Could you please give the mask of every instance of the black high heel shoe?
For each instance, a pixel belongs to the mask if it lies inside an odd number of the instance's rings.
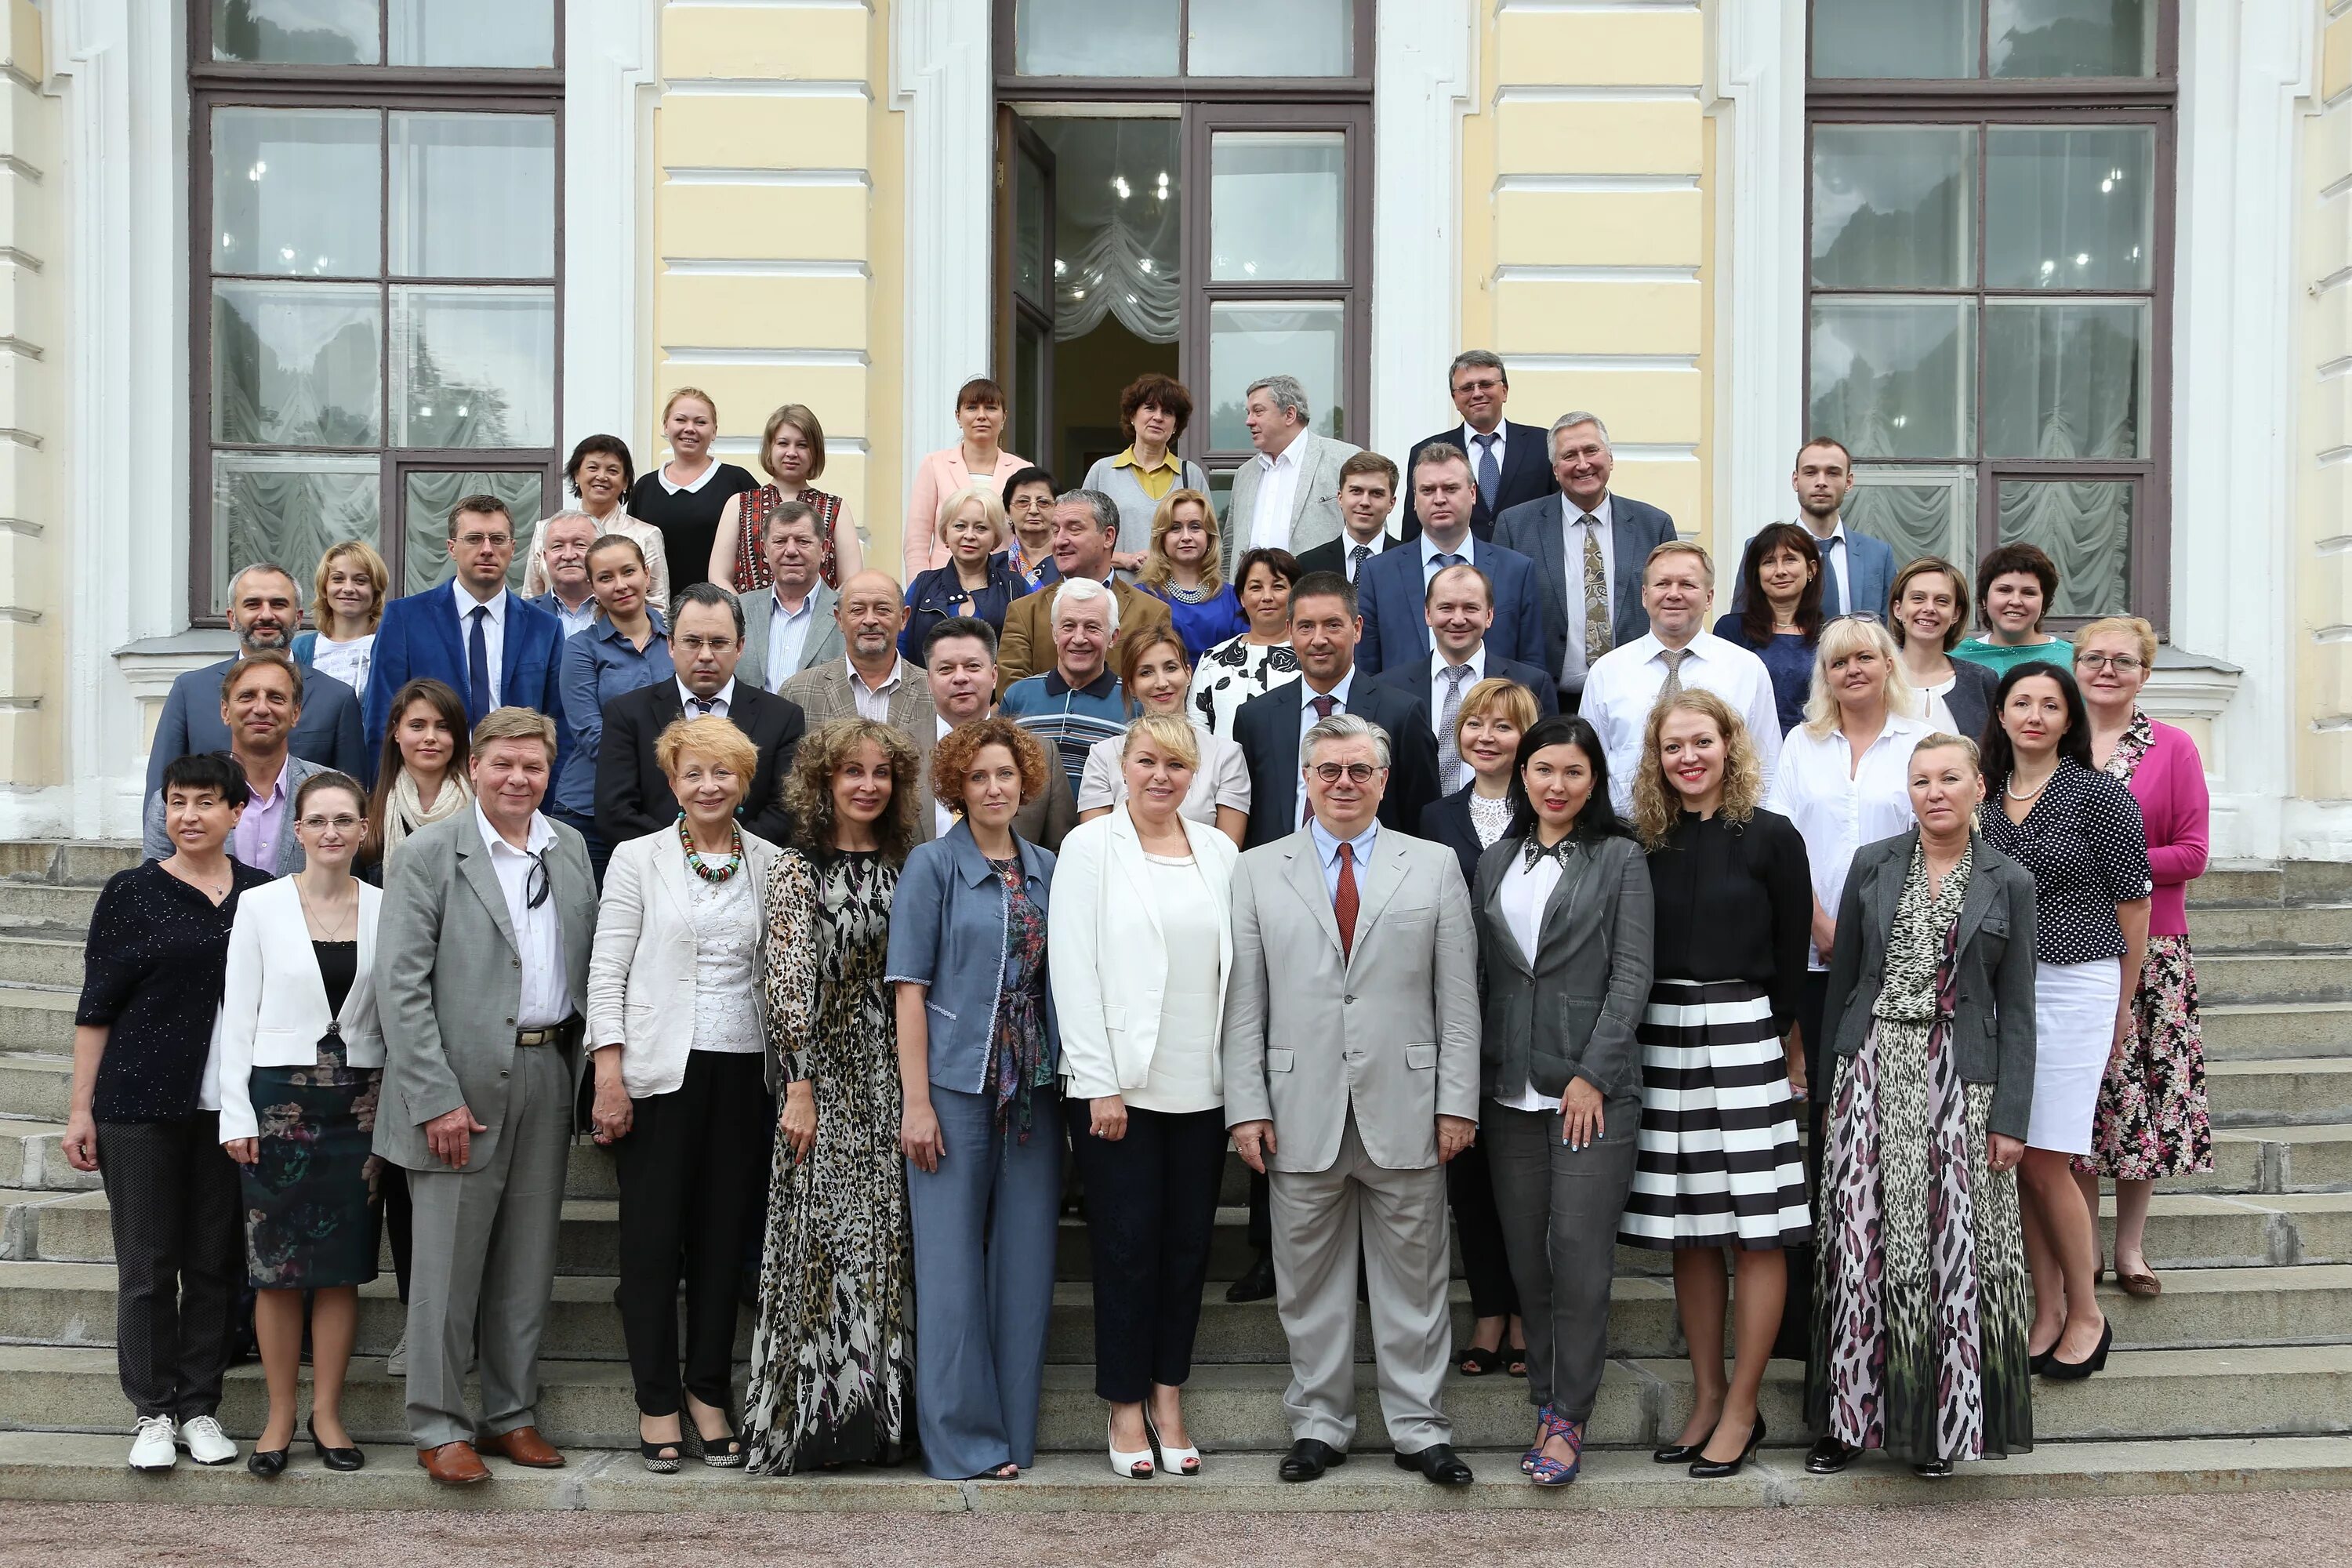
[[[365,1462],[364,1454],[359,1447],[331,1447],[324,1444],[317,1433],[314,1416],[306,1421],[306,1429],[319,1458],[328,1470],[349,1473],[362,1469]]]
[[[251,1474],[263,1479],[273,1480],[278,1478],[288,1467],[290,1450],[283,1447],[274,1450],[263,1450],[257,1447],[248,1456],[247,1467]]]
[[[1707,1442],[1711,1441],[1713,1433],[1711,1428],[1707,1436],[1694,1444],[1675,1444],[1660,1447],[1653,1450],[1652,1458],[1654,1463],[1664,1465],[1688,1464],[1698,1458]]]
[[[1766,1424],[1759,1412],[1749,1437],[1739,1456],[1731,1461],[1712,1461],[1700,1458],[1690,1465],[1688,1473],[1695,1479],[1727,1479],[1737,1476],[1758,1449],[1766,1436]]]
[[[2046,1365],[2042,1370],[2042,1374],[2054,1381],[2082,1381],[2104,1370],[2114,1338],[2112,1319],[2104,1323],[2101,1336],[2094,1353],[2083,1363],[2069,1363],[2057,1358],[2053,1352]]]

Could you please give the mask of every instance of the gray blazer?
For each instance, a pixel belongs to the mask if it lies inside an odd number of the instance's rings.
[[[777,694],[800,705],[811,730],[830,720],[858,717],[846,654],[837,651],[823,664],[805,667],[779,688]],[[926,732],[935,734],[934,708],[926,673],[919,668],[900,658],[897,666],[900,680],[889,701],[887,724],[915,742]]]
[[[845,658],[845,646],[835,615],[837,594],[820,581],[812,595],[812,610],[814,619],[802,647],[800,664],[794,668],[771,672],[766,667],[772,619],[775,603],[772,592],[767,588],[740,597],[745,623],[745,646],[736,670],[736,679],[775,693],[786,679],[820,663]]]
[[[1643,1056],[1635,1033],[1647,1002],[1654,972],[1654,900],[1647,859],[1633,838],[1613,837],[1598,839],[1572,859],[1545,904],[1535,962],[1531,965],[1503,914],[1498,896],[1505,877],[1523,851],[1524,839],[1507,837],[1486,849],[1478,863],[1474,900],[1478,921],[1483,1005],[1482,1093],[1490,1100],[1515,1100],[1528,1087],[1557,1100],[1572,1078],[1582,1078],[1609,1100],[1639,1104]]]
[[[2036,1046],[2034,991],[2036,889],[2032,875],[1979,835],[1973,835],[1971,879],[1963,900],[1957,936],[1953,1037],[1962,1080],[1995,1084],[1988,1130],[2023,1140],[2030,1121]],[[1916,829],[1865,846],[1855,853],[1837,917],[1838,934],[1828,973],[1822,1037],[1840,1056],[1855,1056],[1871,1028],[1896,910],[1920,833]]]
[[[1434,1117],[1442,1114],[1475,1121],[1478,1113],[1479,1006],[1476,942],[1466,886],[1452,849],[1382,826],[1364,871],[1354,943],[1346,957],[1312,834],[1306,829],[1242,854],[1233,876],[1232,952],[1223,1042],[1226,1125],[1271,1120],[1277,1142],[1267,1169],[1289,1173],[1322,1173],[1335,1164],[1350,1108],[1368,1157],[1385,1169],[1424,1169],[1437,1165]]]
[[[1294,556],[1340,536],[1343,529],[1338,497],[1339,471],[1345,461],[1361,449],[1350,444],[1318,435],[1310,429],[1297,436],[1300,469],[1293,495],[1291,528],[1287,547]],[[1221,551],[1225,576],[1231,580],[1237,559],[1249,549],[1261,469],[1255,457],[1235,471],[1230,501],[1221,531]]]
[[[514,1040],[520,992],[520,956],[507,905],[473,808],[412,834],[390,863],[378,925],[373,976],[385,1046],[385,1067],[373,1147],[390,1163],[413,1170],[444,1169],[426,1145],[423,1124],[463,1105],[488,1130],[472,1136],[467,1172],[481,1169],[494,1152],[508,1099],[501,1085],[519,1048]],[[551,819],[556,842],[546,857],[552,897],[561,919],[568,987],[574,1009],[584,1016],[598,900],[583,839],[574,828]]]
[[[288,793],[285,825],[280,832],[275,866],[257,868],[279,877],[304,869],[307,858],[297,836],[292,830],[293,803],[303,781],[316,773],[337,771],[289,753],[287,763],[286,784]],[[163,859],[173,853],[176,847],[167,834],[163,794],[159,786],[148,796],[142,822],[142,858]]]

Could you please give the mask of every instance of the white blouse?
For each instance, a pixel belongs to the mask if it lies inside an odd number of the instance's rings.
[[[1560,862],[1551,855],[1544,856],[1530,868],[1523,852],[1515,858],[1497,888],[1497,898],[1506,925],[1531,967],[1536,963],[1540,947],[1540,930],[1545,910],[1564,872]],[[1529,1079],[1517,1099],[1496,1101],[1509,1109],[1539,1113],[1556,1112],[1560,1100],[1539,1091]]]
[[[1122,1093],[1129,1108],[1169,1114],[1187,1114],[1214,1110],[1223,1103],[1212,1079],[1210,1054],[1218,1037],[1218,1007],[1223,978],[1215,962],[1220,951],[1220,916],[1195,860],[1145,854],[1151,896],[1171,959],[1162,997],[1159,1036],[1144,1088]]]
[[[1890,712],[1880,733],[1854,766],[1848,740],[1839,729],[1817,739],[1801,724],[1784,737],[1780,763],[1762,805],[1791,820],[1805,845],[1814,898],[1833,917],[1838,910],[1854,854],[1860,847],[1908,831],[1915,819],[1906,786],[1913,747],[1934,730],[1932,721]],[[1809,943],[1809,968],[1826,971],[1827,961]]]
[[[762,914],[752,890],[754,881],[748,864],[724,881],[711,882],[689,872],[689,900],[696,941],[695,1024],[691,1049],[727,1054],[757,1054],[764,1048],[761,1016],[756,999],[761,979],[758,962]]]

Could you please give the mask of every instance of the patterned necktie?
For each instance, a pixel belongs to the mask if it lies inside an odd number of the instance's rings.
[[[1343,841],[1339,846],[1339,865],[1334,900],[1334,910],[1342,944],[1343,958],[1351,958],[1360,904],[1358,889],[1354,874],[1352,843]]]
[[[478,722],[488,716],[493,707],[489,679],[486,630],[488,610],[488,605],[478,605],[471,611],[472,624],[468,638],[467,706],[469,718]]]
[[[1441,672],[1446,687],[1442,702],[1437,731],[1442,794],[1450,795],[1461,787],[1465,768],[1458,748],[1457,728],[1465,684],[1472,670],[1467,664],[1448,667]]]
[[[1668,674],[1660,692],[1658,700],[1662,702],[1679,695],[1685,689],[1679,673],[1681,666],[1691,656],[1687,648],[1678,649],[1661,649],[1660,657],[1666,661]]]
[[[1475,443],[1480,447],[1476,480],[1480,498],[1489,514],[1494,513],[1499,481],[1499,466],[1493,448],[1500,436],[1496,432],[1475,437]]]
[[[689,705],[696,710],[696,717],[707,717],[711,714],[717,703],[717,698],[689,697],[688,701]]]
[[[1308,700],[1318,721],[1330,717],[1337,708],[1339,700],[1333,696],[1327,694],[1313,697]],[[1302,787],[1300,795],[1300,826],[1304,827],[1312,817],[1311,803]]]
[[[1584,533],[1582,562],[1585,614],[1584,649],[1588,668],[1613,647],[1613,635],[1604,563],[1599,541],[1599,521],[1589,512],[1580,518]]]
[[[1353,546],[1349,555],[1347,575],[1351,583],[1357,581],[1361,566],[1372,552],[1370,545],[1359,543]]]

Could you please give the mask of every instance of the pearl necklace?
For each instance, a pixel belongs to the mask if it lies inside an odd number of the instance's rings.
[[[2023,794],[2018,793],[2013,773],[2004,784],[2004,793],[2009,799],[2021,803],[2032,800],[2045,791],[2054,775],[2054,772],[2046,777],[2032,789]]]

